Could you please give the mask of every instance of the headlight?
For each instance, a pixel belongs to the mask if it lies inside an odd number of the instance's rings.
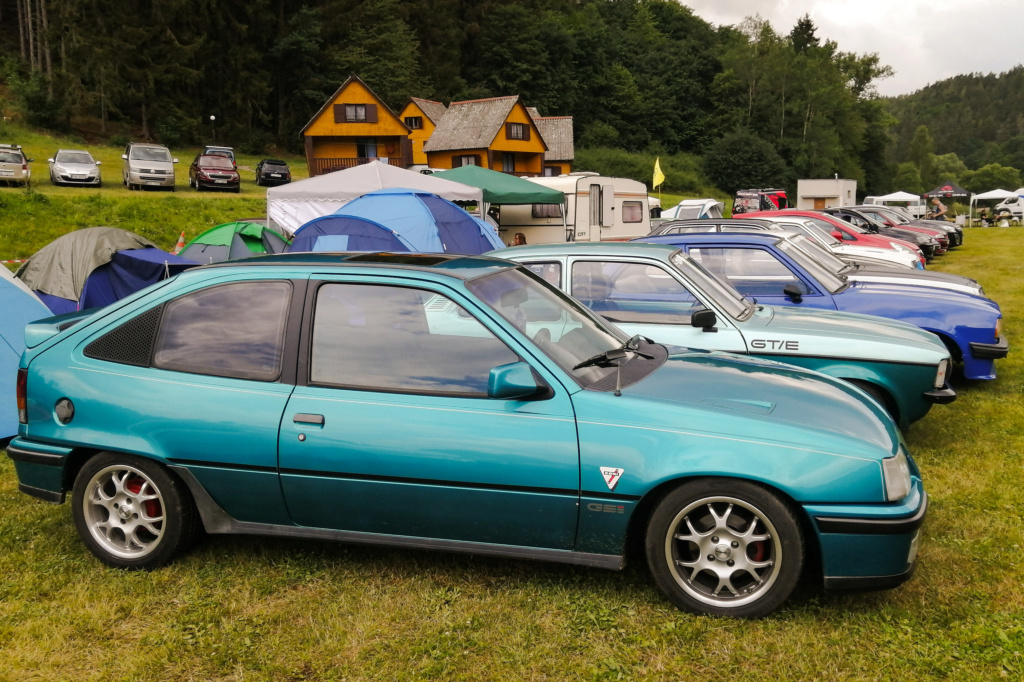
[[[938,366],[934,384],[934,389],[941,389],[944,384],[945,384],[950,365],[950,361],[948,358],[941,360]]]
[[[1002,324],[1002,319],[1001,317],[997,319],[995,327],[995,337],[997,341],[1001,337],[1002,333],[1001,334]]]
[[[892,247],[896,250],[904,252],[908,252],[912,254],[916,255],[915,251],[908,247],[901,244],[891,243]]]
[[[902,499],[910,492],[911,482],[909,466],[906,455],[901,448],[899,453],[894,457],[883,459],[882,463],[886,492],[887,501],[896,501]]]

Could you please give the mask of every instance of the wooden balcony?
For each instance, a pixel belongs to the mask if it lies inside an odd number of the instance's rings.
[[[355,167],[373,161],[381,161],[397,167],[406,168],[401,157],[390,157],[388,158],[315,158],[311,160],[310,176],[314,176]]]

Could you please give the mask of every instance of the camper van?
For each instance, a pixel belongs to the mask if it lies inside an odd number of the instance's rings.
[[[526,179],[549,188],[560,190],[566,197],[566,204],[501,205],[499,221],[499,237],[510,245],[516,233],[523,233],[528,244],[540,244],[570,241],[622,241],[647,235],[650,230],[649,205],[647,189],[644,183],[629,179],[602,176],[596,173],[577,172],[555,177],[534,177]]]

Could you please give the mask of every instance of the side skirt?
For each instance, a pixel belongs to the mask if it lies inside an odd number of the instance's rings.
[[[234,534],[272,536],[338,541],[365,544],[453,552],[570,564],[613,570],[625,569],[626,561],[625,555],[610,555],[508,545],[378,534],[285,525],[263,524],[240,521],[233,518],[216,503],[199,482],[186,467],[171,465],[170,469],[186,483],[196,504],[206,531],[211,534]]]

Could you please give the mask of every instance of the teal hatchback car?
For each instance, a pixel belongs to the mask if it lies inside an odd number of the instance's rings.
[[[671,601],[694,611],[743,617],[765,616],[788,598],[806,564],[820,567],[827,588],[889,588],[906,580],[914,570],[927,499],[919,473],[887,412],[854,387],[813,371],[725,353],[671,350],[640,337],[628,337],[520,265],[492,258],[443,255],[295,253],[196,268],[93,313],[52,318],[29,325],[18,377],[19,434],[7,447],[24,493],[60,504],[70,492],[74,522],[85,545],[105,564],[127,568],[155,568],[183,552],[202,527],[209,534],[237,533],[326,539],[623,568],[630,537],[644,545],[652,576]]]
[[[952,362],[949,351],[936,335],[909,324],[874,316],[815,309],[758,305],[738,292],[729,281],[715,276],[675,246],[643,243],[583,242],[517,247],[495,251],[491,255],[520,262],[629,334],[640,334],[662,343],[739,353],[791,363],[852,382],[883,404],[902,427],[924,417],[933,405],[954,402],[957,393],[947,384]]]

